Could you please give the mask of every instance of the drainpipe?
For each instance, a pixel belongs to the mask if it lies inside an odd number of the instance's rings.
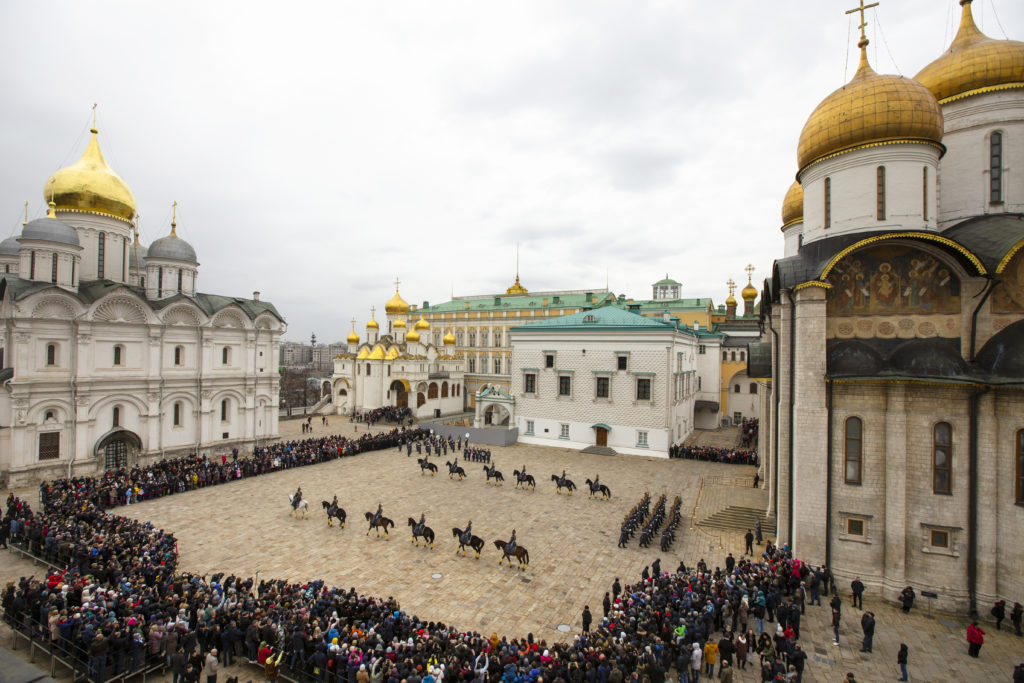
[[[789,474],[787,485],[788,492],[787,499],[787,508],[789,528],[789,547],[793,550],[794,531],[793,508],[794,478],[793,474],[794,454],[793,440],[794,436],[794,428],[793,409],[795,402],[795,373],[796,339],[795,303],[791,290],[784,290],[790,303],[790,319],[789,342],[790,346],[789,361],[789,391],[788,408],[789,412],[788,429],[789,434],[788,451],[788,470]]]
[[[774,403],[772,436],[773,442],[772,453],[773,465],[772,463],[774,493],[773,500],[773,515],[777,523],[778,517],[778,497],[779,493],[778,478],[778,465],[779,459],[778,448],[779,438],[778,440],[779,417],[780,395],[779,391],[780,387],[779,375],[780,367],[779,357],[780,351],[779,335],[772,325],[768,327],[773,336],[775,341],[773,360],[775,366],[773,374],[773,397]]]
[[[972,313],[971,334],[969,361],[972,362],[975,360],[977,322],[978,316],[982,307],[994,288],[1000,281],[989,275],[988,282],[980,301]]]
[[[203,328],[199,325],[196,329],[197,343],[197,360],[196,383],[197,387],[196,398],[197,400],[194,420],[195,438],[195,454],[199,457],[202,435],[202,403],[203,385],[202,378],[204,353],[203,340]]]
[[[969,402],[970,435],[969,444],[969,478],[968,501],[968,572],[969,614],[971,618],[977,618],[977,574],[978,554],[977,550],[978,508],[978,398],[990,391],[990,387],[976,387],[972,391]]]
[[[833,461],[833,393],[834,383],[830,380],[826,379],[827,439],[827,462],[826,485],[826,516],[825,539],[825,563],[827,567],[832,567],[831,556],[832,528],[831,524],[832,518],[832,495]]]
[[[72,427],[70,439],[71,444],[70,457],[68,462],[67,479],[71,479],[73,463],[76,456],[77,442],[77,358],[79,324],[77,320],[72,321],[71,366],[71,418]]]

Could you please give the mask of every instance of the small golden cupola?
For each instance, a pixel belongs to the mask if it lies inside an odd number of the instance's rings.
[[[387,314],[407,314],[410,309],[410,305],[400,296],[398,287],[399,281],[395,280],[396,290],[394,296],[385,305],[385,310]]]
[[[918,73],[915,79],[924,85],[942,103],[982,93],[1024,87],[1024,42],[992,39],[980,31],[973,19],[970,0],[960,0],[962,15],[959,29],[948,50]]]
[[[415,328],[408,332],[405,336],[405,342],[420,342],[420,336]]]
[[[450,346],[456,344],[456,339],[453,333],[450,331],[444,335],[443,340],[443,344],[446,346]]]
[[[367,330],[379,330],[379,324],[374,317],[374,312],[371,308],[371,319],[367,322],[366,327]]]
[[[352,319],[352,330],[348,336],[347,335],[346,342],[351,345],[359,343],[359,336],[355,330],[355,319]]]
[[[415,330],[425,330],[429,329],[430,325],[428,321],[424,319],[422,315],[419,319],[415,324]]]
[[[858,69],[851,81],[828,96],[815,108],[802,129],[798,145],[798,166],[801,172],[813,162],[869,145],[920,142],[941,146],[943,131],[943,116],[937,100],[930,90],[915,80],[900,76],[875,73],[869,63],[866,50],[869,41],[863,34],[858,44],[861,51]]]
[[[393,326],[396,329],[405,329],[407,326],[406,322],[400,318],[394,321]]]
[[[130,222],[136,213],[136,200],[131,190],[123,179],[111,169],[105,160],[98,142],[98,131],[94,126],[91,130],[91,137],[84,153],[76,162],[55,172],[48,180],[44,189],[44,199],[55,203],[57,211],[94,213],[116,217]]]
[[[794,181],[787,191],[785,195],[782,207],[782,229],[784,230],[791,225],[803,221],[803,189],[799,181]]]

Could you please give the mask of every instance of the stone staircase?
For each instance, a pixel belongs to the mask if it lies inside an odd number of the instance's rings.
[[[763,535],[768,538],[774,538],[776,534],[776,523],[767,519],[765,510],[741,505],[731,505],[719,510],[699,522],[700,526],[719,529],[738,531],[745,533],[747,529],[752,529],[756,520],[761,519]]]
[[[592,445],[594,446],[589,446],[581,450],[582,453],[589,454],[594,454],[612,456],[618,455],[616,454],[618,453],[611,448],[604,446]]]
[[[741,438],[741,430],[737,427],[724,427],[712,430],[694,429],[685,440],[684,444],[688,446],[699,447],[705,447],[736,448]]]

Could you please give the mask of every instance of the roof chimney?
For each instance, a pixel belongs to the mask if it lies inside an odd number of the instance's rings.
[[[253,300],[255,301],[259,301],[260,299],[260,292],[258,291],[254,291],[253,294]]]

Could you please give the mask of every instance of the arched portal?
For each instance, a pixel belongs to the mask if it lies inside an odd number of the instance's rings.
[[[505,405],[494,403],[489,405],[483,410],[484,422],[485,425],[507,427],[509,424],[511,417],[509,410]]]
[[[126,469],[130,463],[134,463],[141,448],[141,440],[135,433],[125,430],[117,430],[107,434],[98,441],[95,450],[95,456],[102,459],[104,470]]]
[[[396,380],[391,383],[389,388],[395,398],[395,406],[400,407],[408,407],[408,384],[400,380]]]
[[[322,396],[331,396],[331,385],[330,381],[324,381],[322,384]]]

